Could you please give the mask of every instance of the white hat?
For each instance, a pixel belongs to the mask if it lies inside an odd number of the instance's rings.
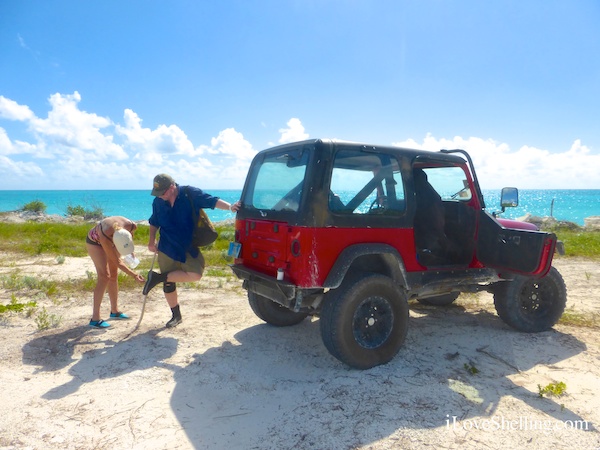
[[[131,233],[125,229],[121,228],[121,229],[116,230],[113,236],[113,241],[119,253],[123,256],[128,255],[134,252],[134,245]]]

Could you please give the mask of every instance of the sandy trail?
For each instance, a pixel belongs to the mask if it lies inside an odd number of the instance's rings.
[[[184,322],[175,329],[164,329],[170,313],[160,290],[151,291],[140,329],[125,340],[137,322],[143,299],[140,293],[121,293],[121,307],[133,320],[116,322],[106,332],[86,327],[91,311],[91,293],[50,300],[42,296],[35,299],[49,314],[62,317],[61,327],[39,332],[33,315],[6,313],[0,322],[0,378],[4,401],[0,403],[0,448],[130,449],[271,449],[524,448],[599,448],[600,411],[597,390],[600,385],[600,331],[596,329],[559,325],[552,331],[527,335],[508,328],[495,315],[489,294],[462,296],[451,308],[430,308],[413,303],[406,345],[391,363],[365,371],[350,370],[328,354],[321,341],[316,317],[291,328],[277,328],[264,324],[252,313],[236,278],[204,278],[199,289],[179,288]],[[568,309],[574,314],[600,313],[600,263],[592,261],[562,258],[555,261],[568,286]],[[43,278],[80,279],[93,269],[90,258],[67,258],[61,265],[49,257],[3,263],[0,274],[18,273]],[[538,387],[563,381],[567,387],[566,395],[540,399]],[[0,289],[0,303],[9,304],[12,295]],[[108,299],[104,300],[103,313],[108,314]]]

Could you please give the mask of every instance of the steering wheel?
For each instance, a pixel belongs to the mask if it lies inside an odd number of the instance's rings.
[[[385,198],[380,198],[384,201],[381,204],[379,198],[376,198],[371,204],[369,208],[368,213],[371,213],[372,211],[383,210],[385,209]]]

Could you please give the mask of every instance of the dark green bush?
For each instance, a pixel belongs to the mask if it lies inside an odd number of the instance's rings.
[[[72,206],[67,206],[67,211],[66,216],[80,216],[87,220],[100,220],[104,218],[104,214],[102,208],[98,207],[94,207],[93,209],[87,209],[80,205]]]
[[[23,211],[40,212],[42,213],[46,211],[47,207],[42,201],[38,200],[34,200],[26,204],[21,208]]]
[[[85,214],[85,209],[81,206],[80,205],[74,206],[69,205],[68,207],[67,205],[67,216],[84,216]]]

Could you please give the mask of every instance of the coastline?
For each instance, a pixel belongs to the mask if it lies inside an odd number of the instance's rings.
[[[54,223],[75,224],[88,223],[92,224],[98,222],[98,219],[86,219],[81,216],[63,216],[56,214],[48,214],[40,212],[26,211],[8,211],[6,212],[0,212],[0,223],[25,223],[29,222],[46,223]],[[228,218],[228,219],[217,221],[213,221],[213,225],[225,226],[234,224],[235,220],[234,218]],[[149,225],[148,220],[133,220],[133,222],[139,225]]]
[[[147,190],[42,190],[22,191],[4,190],[0,202],[0,213],[21,210],[32,201],[39,201],[46,206],[45,212],[49,214],[67,215],[70,206],[80,206],[89,211],[99,210],[106,216],[125,216],[135,221],[148,219],[151,215],[152,199]],[[563,189],[519,189],[519,206],[507,209],[501,216],[508,219],[515,219],[529,214],[540,217],[550,216],[562,220],[574,222],[583,227],[585,217],[600,215],[600,189],[575,190]],[[203,191],[232,203],[240,199],[243,191],[236,189],[217,189],[207,188]],[[500,211],[500,189],[482,189],[488,212]],[[207,211],[213,223],[232,217],[228,211],[216,210]]]
[[[95,223],[98,219],[86,219],[81,216],[67,216],[56,214],[47,214],[43,212],[17,210],[13,211],[0,212],[0,223],[21,223],[32,222],[45,223],[45,222],[73,224],[84,223]],[[584,225],[582,226],[576,223],[564,220],[560,220],[550,216],[541,217],[528,214],[515,220],[534,224],[540,229],[566,228],[571,230],[588,231],[600,231],[600,216],[591,216],[584,219]],[[232,225],[235,221],[234,217],[219,221],[212,221],[216,225]],[[133,221],[139,225],[148,225],[148,220]]]

